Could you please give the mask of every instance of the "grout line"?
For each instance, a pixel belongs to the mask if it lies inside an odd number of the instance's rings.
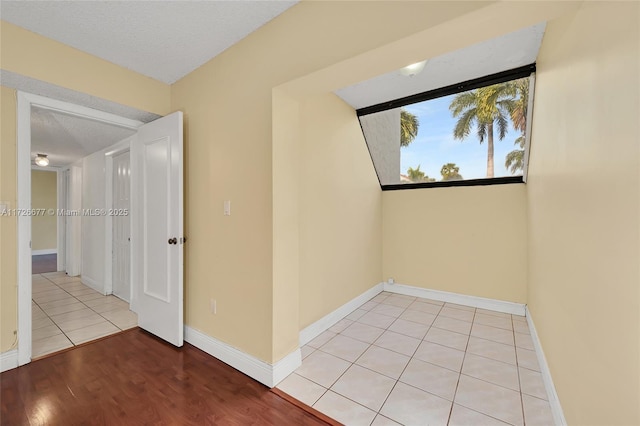
[[[460,371],[458,375],[458,380],[455,388],[451,406],[447,422],[447,426],[450,423],[454,405],[456,400],[458,390],[464,364],[466,357],[470,339],[471,335],[469,334],[465,348],[462,362],[460,366]],[[473,310],[473,318],[475,321],[476,310]],[[471,328],[469,332],[471,333]],[[473,321],[472,326],[473,328]]]
[[[523,425],[526,425],[526,421],[524,413],[524,405],[522,389],[522,384],[520,374],[520,370],[518,366],[518,354],[517,350],[515,350],[516,356],[516,366],[518,381],[521,406],[522,417]],[[515,326],[513,332],[514,336],[514,348],[516,344],[515,336]],[[512,327],[513,325],[513,317],[512,319]]]

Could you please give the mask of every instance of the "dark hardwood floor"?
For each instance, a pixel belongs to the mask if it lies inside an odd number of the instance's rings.
[[[272,392],[266,387],[187,343],[181,348],[176,348],[139,329],[135,329],[35,361],[25,366],[0,374],[1,425],[8,425],[201,425],[327,425],[325,422]]]
[[[32,255],[32,273],[37,274],[57,271],[57,254],[51,254],[47,255]]]

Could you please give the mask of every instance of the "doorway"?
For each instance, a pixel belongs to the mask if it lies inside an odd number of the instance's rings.
[[[38,277],[37,285],[32,275],[31,254],[31,215],[18,216],[18,365],[30,363],[33,354],[32,325],[37,315],[52,318],[46,309],[35,310],[34,293],[51,292],[55,298],[61,297],[66,300],[60,303],[52,298],[42,303],[61,306],[68,321],[73,323],[78,310],[100,322],[86,332],[78,332],[75,341],[59,326],[62,334],[75,344],[82,343],[107,334],[100,327],[108,327],[103,320],[115,325],[123,318],[108,313],[115,305],[129,307],[138,314],[137,321],[138,326],[179,347],[183,345],[183,245],[186,240],[183,231],[183,113],[178,111],[145,124],[108,113],[35,95],[18,92],[17,148],[18,210],[31,209],[31,184],[30,165],[32,157],[32,110],[41,109],[58,116],[65,121],[84,120],[98,125],[127,130],[129,136],[114,145],[94,149],[84,157],[70,163],[68,173],[66,225],[65,255],[66,269]],[[128,201],[130,210],[126,212],[129,219],[130,247],[125,246],[126,224],[115,221],[115,225],[122,234],[113,239],[114,218],[124,215],[125,208],[114,210],[114,205],[125,205]],[[114,190],[114,159],[129,178],[129,189]],[[113,294],[114,260],[116,275],[122,276],[128,269],[129,281],[125,277],[115,284],[122,300]],[[96,133],[85,133],[84,139],[95,144]],[[129,162],[118,156],[129,151]],[[117,186],[127,181],[124,177],[115,181]],[[120,254],[114,257],[114,242]],[[128,265],[124,259],[128,250],[130,259]],[[125,300],[129,287],[129,304]]]
[[[35,358],[136,326],[138,317],[129,308],[129,295],[121,295],[123,300],[111,294],[111,286],[106,286],[106,240],[111,241],[113,237],[105,233],[106,215],[93,213],[107,208],[107,188],[113,187],[105,174],[108,150],[115,145],[128,153],[130,138],[142,123],[94,110],[38,96],[18,93],[18,207],[42,210],[43,215],[18,219],[19,270],[18,283],[19,290],[18,327],[19,340],[18,355],[20,366]],[[37,250],[47,250],[58,258],[48,266],[46,271],[34,267],[32,255],[48,254]],[[40,153],[46,155],[48,164],[34,165],[35,156]],[[120,191],[127,199],[131,189],[125,189],[122,181]],[[121,263],[125,274],[128,265],[123,259]],[[127,229],[121,223],[117,228],[127,233]],[[127,164],[123,153],[119,163]],[[37,200],[46,194],[46,203]],[[131,280],[120,279],[126,286]],[[128,214],[121,222],[130,220]]]

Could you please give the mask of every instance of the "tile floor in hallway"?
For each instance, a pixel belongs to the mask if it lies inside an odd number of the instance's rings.
[[[114,296],[105,296],[83,284],[78,277],[69,277],[63,272],[54,272],[32,275],[32,357],[35,358],[137,326],[137,315],[129,309],[128,303]]]
[[[280,383],[278,388],[319,411],[347,425],[501,425],[553,425],[553,419],[525,317],[384,292],[366,303],[302,348],[303,365]]]

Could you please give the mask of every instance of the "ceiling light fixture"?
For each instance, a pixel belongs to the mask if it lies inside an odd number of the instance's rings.
[[[399,73],[404,76],[412,77],[420,73],[424,68],[427,62],[427,60],[423,60],[425,61],[418,62],[407,66],[400,69]]]
[[[35,156],[35,161],[36,165],[43,167],[45,167],[49,165],[49,159],[48,159],[46,154],[37,154],[36,158]]]

